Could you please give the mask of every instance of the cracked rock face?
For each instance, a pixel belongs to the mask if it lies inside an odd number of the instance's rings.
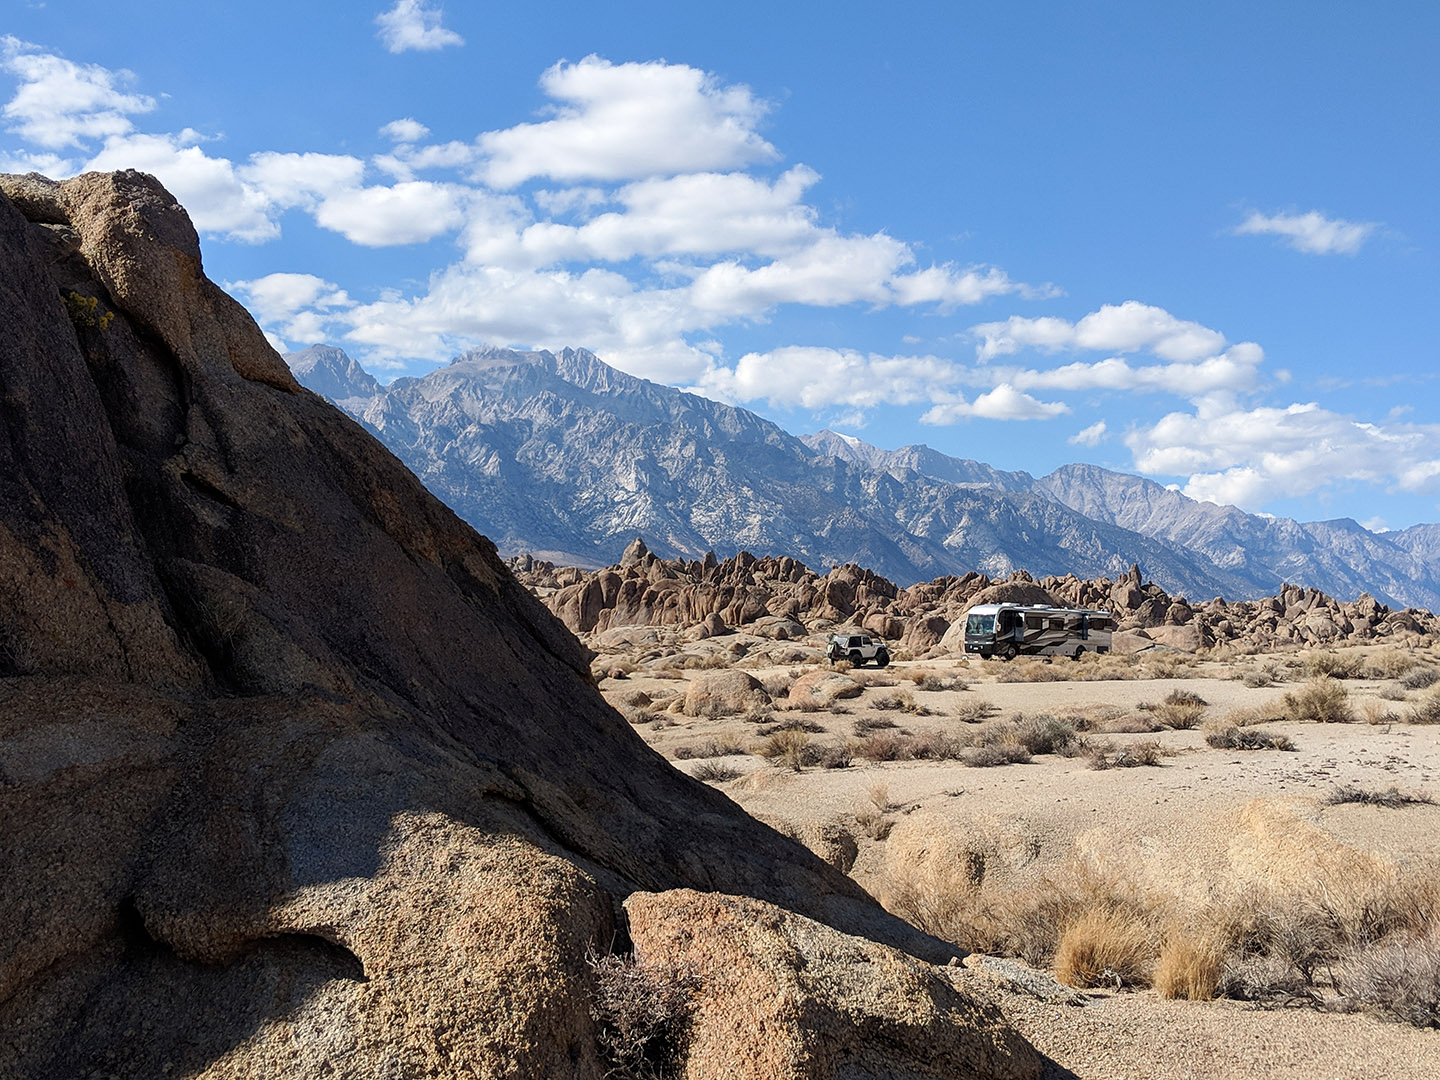
[[[354,422],[296,383],[244,310],[204,277],[199,244],[186,214],[152,177],[130,172],[0,181],[0,666],[0,1075],[22,1077],[263,1075],[601,1077],[586,948],[626,940],[621,900],[635,891],[686,888],[740,895],[933,960],[942,946],[886,914],[845,877],[650,753],[591,686],[585,650],[508,572],[489,542],[462,523]]]

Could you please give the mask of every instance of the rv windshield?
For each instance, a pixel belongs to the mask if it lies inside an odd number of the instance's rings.
[[[980,615],[972,614],[967,617],[966,632],[967,636],[983,636],[992,634],[994,630],[994,615]]]

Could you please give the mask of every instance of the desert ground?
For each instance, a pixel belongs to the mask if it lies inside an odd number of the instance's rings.
[[[1052,1062],[1052,1075],[1091,1078],[1432,1078],[1440,1074],[1440,804],[1440,651],[1426,643],[1246,654],[1221,650],[1198,656],[1158,647],[1130,656],[983,661],[942,653],[853,670],[823,660],[824,634],[789,643],[731,634],[697,641],[663,628],[636,626],[591,636],[600,688],[654,750],[847,872],[892,911],[973,953],[952,975],[992,999]]]

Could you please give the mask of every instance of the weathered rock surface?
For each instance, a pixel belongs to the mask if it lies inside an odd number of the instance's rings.
[[[957,1077],[1039,1078],[1042,1064],[1037,1053],[1005,1027],[995,1012],[982,1008],[930,967],[900,953],[832,929],[760,901],[680,890],[658,894],[633,893],[626,903],[638,958],[648,962],[692,969],[700,980],[688,1054],[681,1075],[686,1080],[837,1080],[854,1077],[883,1077],[899,1080],[950,1080]]]
[[[205,278],[190,220],[152,177],[122,172],[53,183],[37,178],[0,177],[0,678],[0,1072],[22,1078],[287,1075],[601,1077],[585,948],[623,938],[619,900],[635,890],[699,889],[746,895],[933,959],[945,950],[881,910],[842,874],[651,754],[589,683],[588,654],[508,572],[489,543],[461,522],[358,425],[294,381],[245,312]],[[668,571],[650,556],[597,587],[596,611],[661,584]],[[755,596],[732,597],[739,616]],[[645,587],[625,584],[644,566]]]

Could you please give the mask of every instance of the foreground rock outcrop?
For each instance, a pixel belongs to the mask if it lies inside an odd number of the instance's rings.
[[[245,312],[204,277],[197,237],[181,207],[151,177],[123,172],[54,183],[34,177],[0,177],[0,740],[0,1074],[18,1077],[263,1075],[601,1077],[587,949],[628,941],[623,897],[680,888],[748,896],[776,935],[799,916],[857,938],[888,966],[944,959],[946,948],[884,912],[842,874],[650,753],[589,683],[588,654],[510,574],[493,551],[355,423],[297,384]],[[953,1048],[970,1076],[1036,1076],[1038,1067],[993,1011],[950,997],[903,1038]],[[832,1002],[792,1020],[800,1042],[843,1006]],[[865,1052],[875,1076],[900,1052],[892,1038]],[[730,616],[754,620],[743,600]]]
[[[755,557],[746,551],[731,559],[665,560],[657,557],[637,538],[619,565],[592,572],[520,556],[509,561],[513,570],[571,630],[579,634],[617,634],[620,627],[661,626],[696,630],[695,636],[709,636],[712,621],[762,637],[790,640],[840,625],[861,627],[918,655],[939,645],[956,652],[963,649],[963,614],[972,605],[1000,600],[1102,609],[1114,612],[1120,629],[1131,632],[1131,646],[1160,644],[1192,652],[1220,645],[1259,650],[1290,646],[1323,646],[1383,640],[1409,645],[1440,636],[1440,617],[1415,608],[1395,610],[1364,594],[1353,601],[1340,601],[1316,590],[1287,584],[1276,596],[1248,601],[1189,601],[1143,579],[1138,565],[1116,580],[1049,576],[1036,581],[1022,570],[997,583],[978,571],[902,587],[853,563],[819,574],[788,556]]]

